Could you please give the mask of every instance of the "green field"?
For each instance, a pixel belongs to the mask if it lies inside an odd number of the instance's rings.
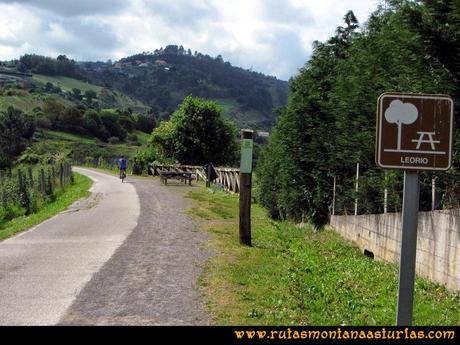
[[[96,92],[100,98],[101,92],[104,88],[100,86],[83,82],[79,80],[67,77],[61,76],[48,76],[44,75],[34,74],[32,79],[40,83],[45,84],[49,82],[55,86],[59,86],[63,90],[70,92],[75,88],[79,89],[83,92],[92,90]],[[114,97],[116,104],[110,105],[119,108],[125,108],[130,107],[137,111],[144,112],[148,107],[140,101],[130,97],[119,91],[114,91],[110,89],[104,89],[107,91],[107,95]]]
[[[61,76],[48,76],[44,75],[34,74],[32,79],[45,84],[48,82],[52,83],[53,85],[58,86],[62,89],[68,91],[72,91],[73,88],[77,88],[83,91],[88,91],[92,90],[99,94],[102,87],[84,82],[79,80],[67,77]]]
[[[145,145],[147,144],[150,137],[150,134],[148,134],[137,130],[133,132],[137,137],[139,142],[143,145]]]
[[[201,282],[214,322],[219,325],[394,325],[396,317],[397,283],[398,269],[396,265],[369,259],[363,255],[357,247],[331,230],[315,232],[310,225],[298,226],[285,222],[277,222],[269,219],[265,210],[257,205],[252,205],[252,228],[253,248],[240,246],[238,238],[238,196],[220,192],[212,193],[202,188],[189,193],[189,197],[195,200],[195,206],[188,212],[203,221],[203,228],[212,235],[210,245],[213,255],[205,266]],[[415,285],[414,325],[460,325],[460,294],[450,292],[440,285],[418,278]]]
[[[38,94],[32,94],[26,93],[25,95],[19,96],[0,96],[0,110],[6,110],[10,106],[20,110],[27,113],[32,113],[33,109],[37,107],[43,107],[45,96]],[[60,103],[66,106],[71,106],[75,104],[61,97],[54,95],[54,97],[58,99]]]
[[[83,136],[65,132],[46,130],[45,130],[37,132],[40,134],[37,136],[45,140],[63,141],[72,142],[77,142],[90,144],[94,144],[95,142],[94,138]]]

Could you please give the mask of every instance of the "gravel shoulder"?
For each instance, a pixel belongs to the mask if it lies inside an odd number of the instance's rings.
[[[127,183],[135,187],[140,201],[140,213],[137,225],[112,256],[84,287],[60,321],[59,325],[207,325],[211,322],[206,310],[197,280],[201,273],[202,266],[210,254],[203,246],[208,236],[198,230],[198,225],[185,213],[191,202],[184,198],[185,192],[198,187],[170,184],[166,186],[161,185],[158,179],[142,179],[128,178]]]

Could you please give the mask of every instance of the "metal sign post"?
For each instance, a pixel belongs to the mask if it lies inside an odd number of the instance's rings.
[[[419,176],[418,172],[404,171],[404,184],[402,218],[402,231],[400,261],[399,282],[398,294],[397,317],[397,325],[411,325],[412,321],[413,298],[414,292],[415,271],[416,257],[417,228],[418,222],[419,194]]]
[[[451,97],[440,95],[401,94],[395,93],[386,93],[379,96],[377,110],[377,127],[376,164],[382,168],[404,169],[404,184],[400,262],[397,315],[396,321],[398,326],[410,326],[412,322],[416,260],[416,251],[419,199],[419,170],[447,170],[451,167],[453,128],[453,102]]]

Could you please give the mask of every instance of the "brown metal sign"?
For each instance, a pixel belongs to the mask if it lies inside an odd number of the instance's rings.
[[[451,165],[453,126],[453,102],[450,97],[441,95],[431,95],[384,93],[378,98],[377,115],[377,129],[376,162],[379,167],[386,168],[412,170],[448,170]]]

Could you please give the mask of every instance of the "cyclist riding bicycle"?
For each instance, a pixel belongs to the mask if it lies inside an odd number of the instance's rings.
[[[123,156],[125,155],[121,155],[117,162],[118,162],[118,164],[120,172],[120,179],[126,177],[127,159]]]

